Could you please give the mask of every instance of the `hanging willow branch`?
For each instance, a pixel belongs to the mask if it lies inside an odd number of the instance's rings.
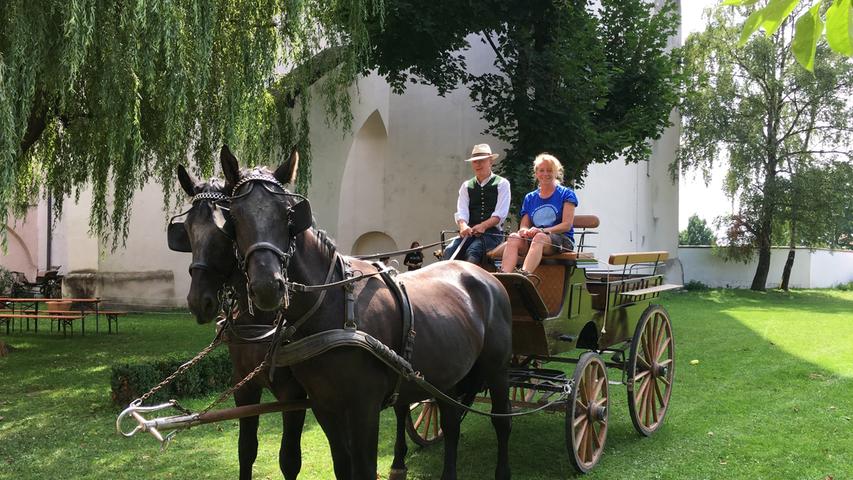
[[[242,157],[254,162],[276,161],[276,154],[298,144],[304,148],[303,162],[309,163],[308,129],[309,87],[322,77],[320,93],[332,120],[348,127],[350,115],[347,88],[361,69],[369,43],[365,20],[383,9],[381,0],[265,0],[130,0],[122,2],[103,2],[92,0],[4,0],[0,5],[0,210],[21,217],[39,194],[62,198],[77,197],[84,188],[92,189],[91,231],[116,247],[127,237],[132,199],[136,190],[152,179],[163,185],[167,202],[172,196],[175,167],[192,155],[201,174],[213,173],[214,153],[224,142],[236,146]],[[329,48],[336,52],[334,63],[324,62],[318,67],[298,69]],[[283,81],[275,71],[282,66],[291,73]],[[267,88],[286,82],[287,90]],[[300,184],[304,189],[310,177],[302,177]],[[59,214],[64,202],[55,202]]]

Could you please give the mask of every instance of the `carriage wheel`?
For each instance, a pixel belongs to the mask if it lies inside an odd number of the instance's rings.
[[[417,444],[423,447],[429,446],[438,443],[442,441],[444,435],[440,425],[440,420],[438,404],[432,399],[411,404],[409,415],[406,420],[406,431],[410,438]]]
[[[581,473],[585,473],[592,469],[600,459],[605,446],[608,424],[608,383],[605,364],[597,353],[587,352],[580,357],[573,376],[573,389],[567,406],[566,427],[566,441],[573,466]]]
[[[632,421],[637,431],[645,436],[651,436],[662,424],[668,408],[674,376],[674,345],[669,315],[663,307],[652,304],[643,314],[637,326],[631,345],[627,368],[628,403]]]

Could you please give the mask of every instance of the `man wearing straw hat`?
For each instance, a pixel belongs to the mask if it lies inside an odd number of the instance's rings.
[[[475,176],[462,184],[459,190],[456,213],[454,217],[461,235],[445,249],[443,259],[457,259],[479,264],[486,253],[496,247],[503,241],[502,224],[508,214],[510,202],[510,185],[508,181],[492,172],[492,165],[499,155],[493,154],[488,144],[479,144],[474,146],[470,157],[466,161],[471,164]]]

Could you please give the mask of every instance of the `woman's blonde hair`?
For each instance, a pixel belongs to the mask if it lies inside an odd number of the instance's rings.
[[[564,169],[560,161],[554,156],[548,153],[542,153],[536,157],[533,163],[534,180],[536,177],[536,171],[540,164],[546,162],[550,163],[554,172],[554,176],[557,182],[562,184]]]

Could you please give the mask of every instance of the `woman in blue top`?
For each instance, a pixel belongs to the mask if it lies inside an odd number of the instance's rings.
[[[563,168],[557,157],[544,153],[537,156],[533,164],[535,177],[539,186],[537,190],[527,194],[523,201],[519,231],[510,235],[502,256],[502,263],[501,267],[503,272],[513,272],[520,254],[526,254],[521,273],[527,274],[534,271],[538,266],[544,253],[550,255],[561,252],[572,251],[574,246],[573,227],[573,220],[578,200],[573,190],[562,185]]]

